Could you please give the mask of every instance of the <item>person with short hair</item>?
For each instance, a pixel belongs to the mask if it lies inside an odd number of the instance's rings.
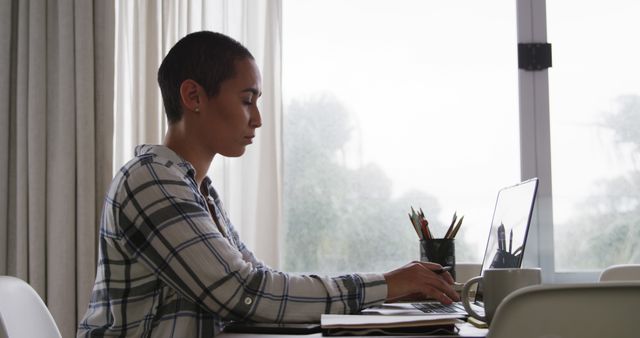
[[[355,313],[367,307],[408,297],[431,297],[448,304],[459,297],[452,288],[453,280],[448,272],[435,273],[441,268],[438,264],[415,262],[385,274],[349,274],[334,276],[288,274],[271,268],[259,261],[240,239],[206,173],[215,155],[238,157],[244,153],[262,122],[257,102],[262,92],[261,75],[251,53],[238,42],[222,34],[204,31],[187,35],[175,44],[163,60],[157,74],[169,125],[162,145],[141,145],[136,148],[135,157],[121,168],[113,179],[105,200],[100,225],[97,275],[88,308],[78,327],[77,337],[125,336],[142,337],[214,337],[225,321],[236,320],[279,323],[318,322],[322,313]]]

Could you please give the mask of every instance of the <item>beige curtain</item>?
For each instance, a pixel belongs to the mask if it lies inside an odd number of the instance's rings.
[[[74,337],[78,320],[86,309],[95,275],[97,223],[103,197],[112,175],[114,6],[111,1],[35,0],[0,0],[0,201],[0,274],[14,275],[29,282],[46,302],[64,337]]]
[[[281,55],[281,0],[166,0],[160,1],[142,0],[117,2],[115,128],[114,168],[118,168],[132,157],[135,145],[143,143],[161,143],[166,127],[160,93],[156,80],[156,73],[162,58],[177,41],[190,32],[208,30],[224,33],[243,43],[253,54],[263,74],[263,95],[260,101],[263,125],[258,131],[254,144],[248,148],[244,156],[234,159],[215,157],[210,174],[233,222],[246,244],[264,261],[274,267],[279,265],[278,256],[281,192],[280,146],[281,142],[281,76],[280,71]]]

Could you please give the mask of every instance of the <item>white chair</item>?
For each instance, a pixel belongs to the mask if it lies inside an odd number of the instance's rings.
[[[48,309],[42,300],[32,287],[21,279],[9,276],[0,276],[0,330],[5,329],[0,333],[0,337],[19,338],[29,338],[33,337],[52,338],[60,338],[61,336],[56,324]]]
[[[640,264],[622,264],[610,266],[603,270],[600,276],[600,282],[617,281],[640,281]]]
[[[3,321],[1,313],[0,314],[0,338],[8,338],[5,327]]]
[[[612,282],[602,283],[551,285],[535,285],[518,290],[506,297],[497,309],[486,338],[548,338],[592,338],[599,337],[634,338],[640,337],[640,330],[638,326],[638,309],[640,305],[640,282]]]

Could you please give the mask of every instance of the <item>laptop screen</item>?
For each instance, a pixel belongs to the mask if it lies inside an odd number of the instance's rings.
[[[527,237],[537,191],[538,179],[534,178],[515,185],[501,189],[498,193],[490,230],[481,271],[490,268],[517,268],[521,267]],[[482,290],[478,290],[476,300],[480,300]]]

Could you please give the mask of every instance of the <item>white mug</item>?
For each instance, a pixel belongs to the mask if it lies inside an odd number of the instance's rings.
[[[501,301],[510,293],[520,288],[541,283],[541,272],[540,268],[491,268],[483,271],[481,276],[474,277],[465,283],[462,292],[462,301],[465,308],[469,315],[488,324],[490,323],[497,308]],[[485,315],[483,316],[474,311],[469,303],[469,291],[472,286],[482,281],[482,291]]]

